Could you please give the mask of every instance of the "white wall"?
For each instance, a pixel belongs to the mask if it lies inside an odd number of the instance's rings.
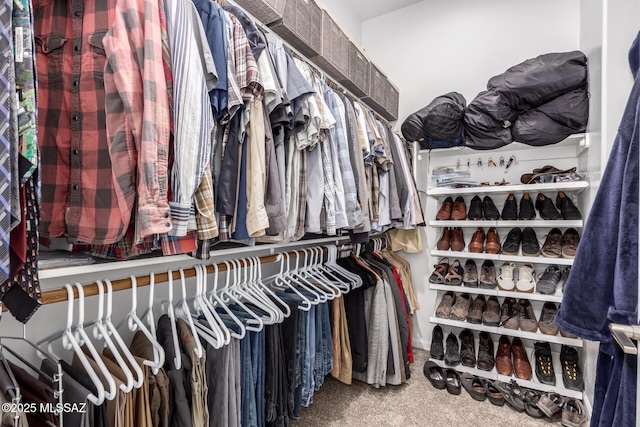
[[[326,10],[341,28],[349,37],[354,42],[359,45],[361,44],[361,37],[362,23],[358,15],[353,9],[354,6],[348,1],[344,0],[317,0],[316,3],[321,7]]]
[[[362,26],[362,44],[367,54],[400,89],[400,103],[398,128],[407,115],[428,104],[434,97],[452,91],[460,92],[470,101],[485,88],[490,77],[503,72],[509,67],[539,54],[574,50],[580,47],[580,0],[517,2],[506,0],[428,0],[364,22]],[[414,319],[414,334],[416,345],[428,349],[433,325],[429,324],[429,316],[435,311],[436,293],[429,290],[428,277],[436,260],[426,253],[406,256],[411,261],[418,295],[422,307]],[[418,164],[418,189],[427,189],[426,165],[426,155]],[[433,247],[440,236],[432,229],[425,229],[423,242],[426,249]],[[425,213],[428,218],[434,217],[437,209],[436,201],[427,199]]]
[[[450,91],[458,91],[466,97],[468,102],[479,92],[484,89],[489,78],[524,60],[546,52],[575,50],[579,47],[579,0],[556,1],[552,0],[526,1],[498,0],[428,0],[362,23],[362,45],[369,56],[400,89],[399,124],[409,114],[426,105],[435,97]]]

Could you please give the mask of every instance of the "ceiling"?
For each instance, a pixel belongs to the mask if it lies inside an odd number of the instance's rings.
[[[353,13],[359,18],[361,22],[377,17],[408,6],[414,4],[419,3],[424,0],[341,0],[348,4]]]

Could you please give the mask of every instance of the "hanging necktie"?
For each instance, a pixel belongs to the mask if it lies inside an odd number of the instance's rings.
[[[14,74],[13,49],[11,25],[13,0],[0,0],[0,56],[1,60],[0,65],[0,283],[4,283],[9,277],[9,241],[10,219],[11,182],[10,146],[11,130],[11,97],[10,93]]]

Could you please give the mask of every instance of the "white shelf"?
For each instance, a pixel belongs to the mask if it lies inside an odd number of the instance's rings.
[[[537,147],[515,141],[507,145],[491,150],[475,150],[465,146],[461,146],[441,149],[420,149],[418,153],[427,154],[432,157],[455,156],[453,155],[475,154],[485,152],[489,153],[495,151],[513,151],[528,150],[543,149],[548,146]],[[551,145],[551,147],[560,147],[564,146],[569,147],[576,147],[576,150],[582,149],[587,147],[585,142],[582,141],[586,138],[586,133],[577,133],[569,136],[564,140],[556,144]]]
[[[459,221],[449,220],[440,221],[436,220],[432,220],[427,224],[432,227],[449,227],[472,228],[483,227],[487,228],[491,227],[502,228],[512,228],[517,227],[524,228],[528,227],[537,228],[583,228],[583,220],[533,220],[511,221],[505,221],[499,220],[495,221],[489,220],[463,220]]]
[[[564,344],[576,347],[583,347],[583,341],[580,339],[570,338],[566,338],[560,335],[555,336],[543,334],[539,332],[534,333],[518,330],[514,330],[501,327],[487,326],[483,324],[475,324],[464,321],[459,321],[432,316],[430,319],[430,323],[435,324],[445,325],[453,327],[487,332],[500,335],[504,335],[512,337],[518,337],[532,341],[539,341],[560,344]]]
[[[575,181],[573,182],[561,182],[530,184],[525,184],[498,186],[485,186],[461,188],[442,187],[430,189],[426,191],[427,195],[432,197],[447,196],[479,195],[482,194],[498,194],[521,193],[527,192],[532,193],[536,193],[544,191],[563,191],[567,192],[572,191],[579,192],[589,187],[589,181]]]
[[[523,263],[542,264],[569,265],[573,265],[573,259],[562,258],[532,257],[513,255],[496,254],[476,253],[465,251],[443,251],[435,249],[431,251],[431,255],[437,257],[443,257],[467,259],[502,261],[509,261]],[[496,264],[496,270],[498,270],[500,266]]]
[[[562,296],[561,287],[558,287],[556,294],[547,295],[536,293],[525,293],[508,291],[504,291],[497,288],[493,289],[488,289],[476,287],[460,286],[456,286],[441,284],[436,284],[430,283],[430,289],[440,291],[452,291],[456,293],[467,293],[477,295],[483,295],[501,297],[509,297],[517,299],[525,299],[539,301],[546,301],[560,303],[562,302]]]

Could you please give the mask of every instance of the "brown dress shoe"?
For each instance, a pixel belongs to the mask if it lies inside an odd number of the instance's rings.
[[[453,200],[451,197],[447,197],[440,208],[436,216],[436,220],[447,220],[451,219],[451,214],[453,206]]]
[[[543,257],[554,258],[561,258],[561,246],[562,234],[559,228],[552,228],[549,232],[546,237],[546,239],[541,250]]]
[[[522,379],[527,380],[531,379],[532,373],[532,369],[527,357],[525,349],[520,338],[515,337],[512,342],[511,347],[513,354],[513,364],[514,370],[516,377]]]
[[[495,227],[491,227],[488,231],[487,236],[485,248],[485,252],[489,254],[499,254],[501,250],[500,238],[499,237],[497,231]]]
[[[465,247],[465,244],[463,232],[461,228],[457,227],[451,230],[451,251],[463,251]]]
[[[453,203],[453,207],[451,213],[451,220],[464,220],[467,218],[466,209],[466,204],[463,197],[458,196]]]
[[[484,252],[484,245],[485,235],[483,227],[478,227],[476,231],[473,235],[470,243],[469,244],[469,252],[480,253]]]
[[[437,250],[449,250],[451,241],[451,229],[447,228],[444,228],[443,231],[442,235],[440,239],[437,243]]]
[[[512,351],[511,350],[512,347],[508,336],[502,335],[499,341],[498,348],[495,359],[495,364],[498,374],[506,376],[511,376],[513,371],[513,367],[511,355]]]
[[[580,238],[579,234],[576,229],[572,228],[568,228],[565,232],[562,237],[561,242],[561,249],[562,257],[571,259],[575,258],[576,253]]]

